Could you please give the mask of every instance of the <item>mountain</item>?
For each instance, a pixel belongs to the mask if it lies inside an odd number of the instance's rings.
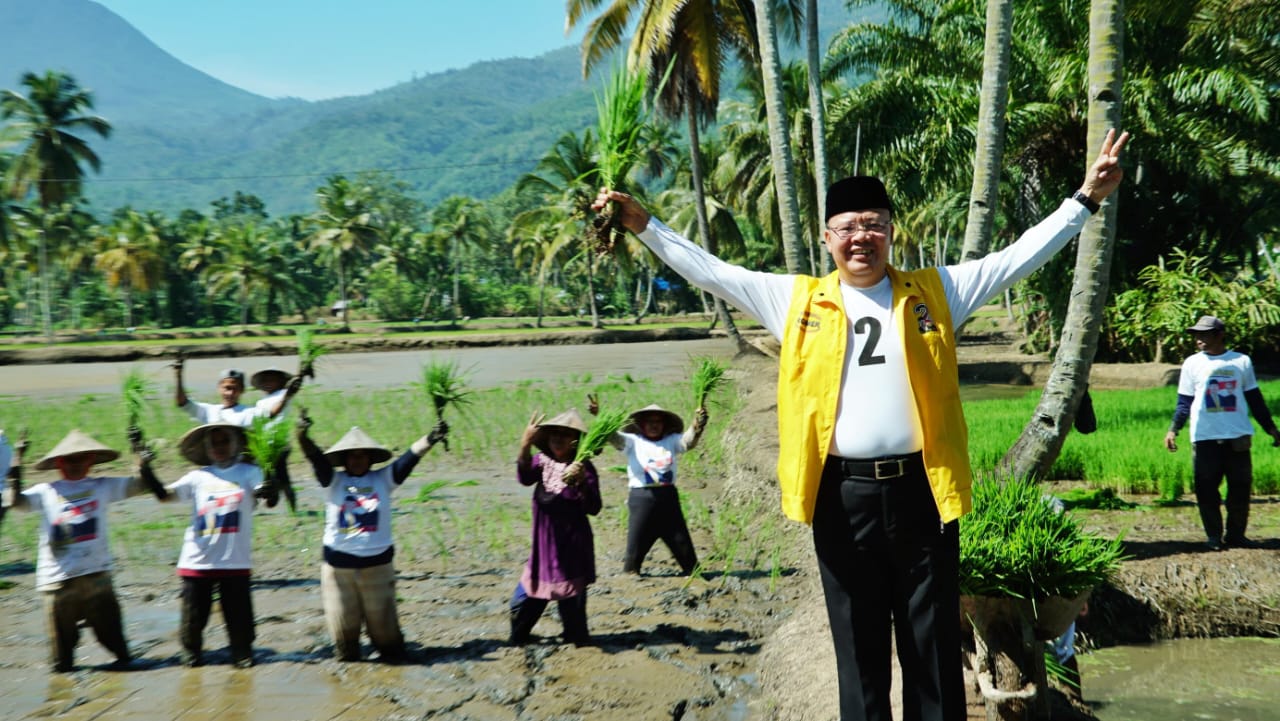
[[[24,71],[66,70],[95,95],[95,112],[113,123],[112,137],[88,139],[103,161],[103,173],[89,176],[85,191],[99,214],[124,205],[173,213],[188,207],[204,211],[212,201],[241,191],[262,197],[272,215],[309,212],[315,208],[314,193],[331,174],[382,169],[408,182],[421,200],[431,205],[454,193],[485,198],[501,191],[535,166],[563,132],[580,130],[594,123],[593,86],[582,79],[577,47],[568,47],[536,57],[483,62],[462,69],[429,75],[367,95],[315,102],[265,98],[224,83],[175,59],[108,9],[90,0],[0,0],[0,24],[5,37],[0,46],[0,87],[23,91],[18,80]],[[825,39],[849,19],[842,0],[819,0]]]

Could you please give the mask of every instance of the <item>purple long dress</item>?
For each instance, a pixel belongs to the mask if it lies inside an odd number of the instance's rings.
[[[517,464],[517,478],[522,485],[534,487],[532,503],[532,549],[520,581],[529,597],[548,600],[562,600],[584,593],[588,585],[596,580],[593,535],[588,516],[598,514],[602,506],[597,473],[590,461],[583,462],[582,482],[576,487],[567,486],[561,478],[569,464],[556,461],[538,452],[527,466]]]

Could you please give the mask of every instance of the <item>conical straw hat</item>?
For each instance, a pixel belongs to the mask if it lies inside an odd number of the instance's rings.
[[[108,462],[119,458],[120,454],[78,429],[73,429],[46,455],[33,466],[35,470],[51,470],[55,468],[55,459],[83,453],[89,453],[94,454],[93,464]]]
[[[661,414],[664,420],[664,435],[683,432],[684,428],[684,423],[680,416],[655,404],[651,404],[630,414],[629,421],[621,431],[634,434],[640,432],[639,421],[641,416],[651,413]]]
[[[179,449],[182,456],[194,464],[202,466],[209,465],[213,462],[208,454],[205,443],[205,439],[208,433],[215,429],[225,428],[238,435],[241,448],[243,451],[247,440],[244,428],[235,424],[219,422],[202,425],[192,429],[182,436],[179,442]]]
[[[263,381],[267,376],[274,375],[280,376],[282,388],[292,378],[292,374],[282,369],[273,366],[254,373],[250,379],[250,383],[253,388],[261,390]]]
[[[576,408],[572,408],[552,418],[539,423],[532,442],[537,448],[545,453],[549,453],[548,440],[549,432],[553,429],[561,429],[573,431],[584,434],[588,431],[588,427],[580,415]]]
[[[338,442],[324,453],[325,457],[336,466],[345,464],[344,455],[347,451],[358,450],[364,450],[368,454],[371,464],[381,463],[390,459],[392,454],[389,450],[370,437],[367,433],[357,426],[353,426]]]

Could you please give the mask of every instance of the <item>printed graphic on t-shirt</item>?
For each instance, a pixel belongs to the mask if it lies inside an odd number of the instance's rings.
[[[72,544],[93,540],[97,537],[98,520],[97,515],[99,504],[91,490],[71,497],[59,497],[60,509],[51,522],[51,545],[56,550],[64,549]]]
[[[937,326],[931,315],[927,306],[924,302],[920,302],[913,306],[913,311],[917,320],[918,329],[921,334],[937,332]]]
[[[643,461],[643,467],[651,483],[663,485],[671,485],[674,481],[674,474],[672,468],[673,457],[670,453],[655,457],[651,457]]]
[[[209,492],[198,505],[195,532],[203,536],[214,536],[226,533],[231,534],[239,532],[240,508],[245,494],[243,489],[237,485],[224,490],[220,490]]]
[[[377,531],[379,514],[380,501],[377,493],[370,487],[347,486],[346,494],[340,510],[338,519],[339,529],[345,531],[348,536],[354,536],[363,533],[373,533]]]
[[[1234,377],[1215,375],[1207,381],[1204,397],[1204,411],[1211,413],[1228,413],[1237,411],[1237,402],[1236,389],[1239,382]]]

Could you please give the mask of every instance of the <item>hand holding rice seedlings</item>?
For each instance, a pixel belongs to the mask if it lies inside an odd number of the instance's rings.
[[[122,396],[127,422],[127,433],[131,448],[135,453],[146,449],[143,433],[140,425],[142,412],[147,402],[146,398],[151,389],[151,385],[141,370],[133,367],[126,375],[123,380]]]
[[[724,383],[727,364],[708,357],[695,358],[695,367],[691,381],[697,408],[705,409],[707,398]]]
[[[280,481],[275,476],[274,470],[278,461],[288,447],[293,424],[288,418],[269,419],[264,417],[256,417],[246,431],[247,452],[261,468],[266,486],[276,499],[282,490],[288,499],[293,497],[292,489],[282,489],[278,487]],[[268,505],[274,505],[275,501],[268,497]],[[290,500],[291,510],[294,503]]]
[[[314,367],[317,359],[328,353],[329,349],[316,343],[311,329],[304,328],[297,331],[299,366],[299,376],[315,379],[315,372]]]
[[[595,422],[590,425],[587,431],[579,441],[575,456],[575,462],[580,462],[588,460],[599,454],[613,435],[620,431],[626,423],[629,416],[625,411],[617,410],[603,410],[596,418]]]

